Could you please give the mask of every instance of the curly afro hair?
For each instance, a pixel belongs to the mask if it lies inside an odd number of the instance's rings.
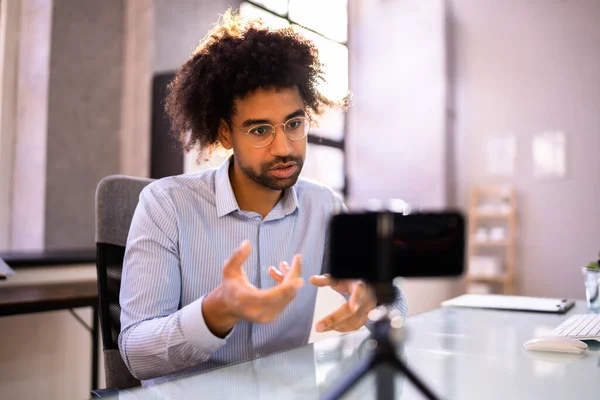
[[[180,140],[186,152],[196,148],[210,153],[219,146],[218,131],[221,118],[229,122],[234,111],[234,101],[259,88],[278,87],[282,88],[297,87],[304,102],[309,115],[319,115],[334,102],[323,96],[317,89],[318,84],[325,81],[322,67],[315,45],[290,28],[276,29],[267,28],[260,20],[245,21],[239,15],[228,10],[206,36],[177,73],[173,81],[169,84],[165,109],[170,121],[172,133]]]

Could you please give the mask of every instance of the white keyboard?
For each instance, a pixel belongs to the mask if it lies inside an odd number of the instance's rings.
[[[554,329],[552,333],[553,335],[569,337],[582,340],[595,340],[600,341],[600,314],[577,314],[570,317]]]

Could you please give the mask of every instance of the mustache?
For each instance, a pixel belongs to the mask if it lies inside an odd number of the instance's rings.
[[[268,163],[263,165],[264,170],[269,170],[273,168],[274,167],[284,164],[290,163],[294,163],[301,167],[303,165],[303,161],[301,157],[291,156],[287,156],[285,157],[278,157],[274,160]]]

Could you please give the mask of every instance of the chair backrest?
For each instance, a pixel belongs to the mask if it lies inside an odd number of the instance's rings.
[[[140,193],[145,186],[152,182],[152,179],[133,177],[121,175],[114,175],[103,178],[99,183],[96,190],[96,237],[97,256],[96,260],[98,283],[100,320],[101,324],[106,382],[108,388],[124,389],[140,385],[140,381],[133,377],[122,359],[118,347],[118,338],[120,331],[120,311],[119,296],[124,255],[127,238],[130,226]]]

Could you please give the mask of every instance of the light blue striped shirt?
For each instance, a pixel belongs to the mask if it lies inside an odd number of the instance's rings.
[[[229,181],[228,160],[219,168],[157,180],[143,189],[131,225],[125,255],[120,296],[122,329],[119,338],[119,346],[123,359],[134,376],[142,380],[164,381],[182,375],[249,359],[265,354],[305,345],[309,338],[318,288],[308,283],[310,275],[322,274],[328,222],[331,214],[344,208],[342,201],[330,188],[301,178],[295,186],[286,190],[280,200],[264,219],[258,213],[240,210]],[[270,265],[278,266],[281,261],[290,261],[299,252],[303,257],[303,277],[307,283],[275,321],[267,324],[254,324],[244,321],[239,322],[225,339],[214,336],[205,324],[201,308],[203,298],[221,283],[223,263],[246,238],[251,242],[251,252],[243,267],[251,283],[259,288],[271,288],[277,284],[267,271]],[[397,304],[404,315],[407,311],[402,293]]]

